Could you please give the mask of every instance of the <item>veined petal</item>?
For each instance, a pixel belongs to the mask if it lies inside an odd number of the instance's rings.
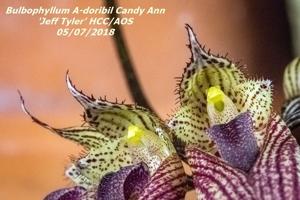
[[[231,98],[231,87],[238,84],[242,83],[246,80],[243,74],[231,61],[224,57],[214,55],[209,52],[206,52],[203,47],[199,44],[195,35],[191,27],[186,26],[188,32],[190,44],[192,55],[192,61],[185,69],[179,87],[180,101],[181,105],[190,104],[197,105],[199,109],[205,111],[206,109],[206,90],[210,87],[215,86],[219,86],[224,93]]]
[[[182,162],[176,154],[173,154],[165,160],[151,178],[141,194],[137,200],[154,200],[159,199],[168,200],[172,200],[176,199],[177,200],[184,199],[187,189],[186,184],[187,178],[183,168]]]
[[[259,152],[259,149],[257,145],[256,140],[254,136],[254,131],[252,127],[252,122],[251,118],[250,113],[246,112],[239,115],[228,123],[226,124],[222,124],[216,125],[208,129],[208,134],[216,144],[218,151],[223,159],[229,163],[233,167],[238,168],[246,172],[251,168],[255,161]]]
[[[127,134],[127,128],[131,125],[133,125],[144,128],[150,131],[155,132],[156,128],[160,128],[164,130],[165,137],[171,137],[165,128],[164,122],[152,113],[145,108],[134,105],[129,105],[109,102],[100,98],[101,99],[96,99],[92,96],[90,97],[86,95],[81,91],[78,91],[73,84],[67,73],[66,79],[68,88],[71,93],[76,99],[85,109],[84,116],[85,121],[93,127],[97,129],[103,134],[113,139],[123,136]]]
[[[272,88],[271,81],[267,80],[259,81],[250,80],[234,87],[233,88],[234,98],[232,99],[240,113],[250,111],[255,131],[255,136],[257,140],[259,147],[263,146],[262,145],[263,139],[266,127],[270,117],[272,109]]]
[[[77,186],[70,188],[68,188],[60,189],[49,194],[43,199],[45,200],[83,200],[87,194],[87,190],[82,187]]]
[[[64,138],[71,140],[84,147],[87,152],[82,158],[73,160],[73,164],[67,169],[65,173],[72,181],[81,186],[87,188],[91,188],[97,185],[102,176],[110,172],[118,171],[121,167],[132,164],[133,160],[130,152],[124,138],[119,138],[114,140],[102,134],[94,128],[88,127],[76,127],[57,129],[59,128],[54,128],[47,124],[41,121],[32,115],[27,109],[24,104],[24,100],[21,96],[23,110],[29,115],[34,122]]]
[[[279,116],[273,116],[267,128],[267,132],[261,153],[249,174],[249,181],[254,187],[258,198],[263,199],[300,199],[300,148],[295,139],[290,132],[285,123],[281,120]]]
[[[247,176],[244,172],[230,166],[221,159],[210,154],[202,151],[195,147],[188,147],[186,151],[188,162],[192,170],[193,178],[194,185],[196,190],[197,199],[228,200],[227,199],[237,200],[244,199],[255,200],[255,194],[251,186],[247,180]]]
[[[207,135],[206,131],[209,126],[209,121],[207,113],[200,113],[197,107],[187,106],[182,106],[176,112],[172,118],[167,122],[168,126],[174,133],[174,137],[173,142],[176,149],[179,154],[184,157],[185,152],[184,148],[188,145],[196,145],[200,148],[207,152],[216,153],[217,150],[212,140]]]
[[[98,190],[97,200],[121,200],[136,199],[138,195],[142,192],[146,184],[148,183],[150,176],[149,172],[146,166],[142,164],[137,164],[139,165],[134,165],[125,167],[114,173],[111,173],[104,176],[99,185]]]
[[[73,164],[67,169],[65,173],[67,177],[68,177],[77,184],[83,186],[87,188],[91,188],[98,184],[99,180],[106,174],[110,172],[114,172],[119,170],[122,167],[130,165],[134,163],[132,157],[131,152],[126,144],[123,140],[116,140],[112,141],[108,140],[100,144],[97,148],[92,148],[86,152],[86,154],[82,157],[73,161]]]
[[[285,70],[283,80],[283,85],[285,96],[285,103],[282,109],[282,117],[284,121],[285,121],[287,125],[292,131],[292,132],[297,139],[299,141],[300,141],[298,132],[297,130],[293,131],[300,125],[300,58],[295,58],[292,62],[288,64]]]
[[[287,100],[289,100],[300,95],[300,58],[296,57],[292,62],[288,64],[285,70],[283,80],[283,87],[286,101]]]
[[[128,134],[126,139],[126,143],[128,146],[132,156],[134,163],[144,162],[148,167],[151,175],[155,172],[164,160],[172,154],[176,152],[175,148],[167,143],[158,136],[160,130],[158,129],[156,134],[148,130],[135,126],[128,126]]]
[[[232,62],[225,57],[217,56],[205,51],[203,47],[199,44],[191,27],[187,25],[186,27],[189,37],[190,47],[192,55],[192,59],[185,69],[177,89],[179,96],[180,106],[169,121],[168,125],[175,134],[175,143],[181,145],[176,147],[180,154],[184,154],[182,151],[186,144],[198,145],[202,149],[209,152],[215,153],[216,151],[212,141],[208,137],[205,132],[209,125],[206,107],[207,106],[206,99],[206,93],[207,89],[213,86],[220,86],[220,88],[230,99],[234,95],[231,90],[234,85],[237,85],[247,80],[238,67]]]

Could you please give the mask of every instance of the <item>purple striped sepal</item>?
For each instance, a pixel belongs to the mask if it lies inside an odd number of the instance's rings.
[[[193,181],[195,186],[198,199],[272,199],[280,200],[289,199],[300,199],[300,149],[295,139],[291,134],[289,130],[279,116],[273,116],[270,120],[266,129],[266,135],[264,139],[264,143],[256,160],[248,173],[230,165],[222,159],[202,151],[195,147],[187,147],[186,152],[187,158],[193,174]]]
[[[117,172],[106,175],[102,180],[99,186],[98,191],[98,200],[126,200],[130,199],[147,200],[162,199],[166,200],[173,199],[184,199],[186,191],[186,182],[187,180],[181,161],[177,155],[172,155],[166,159],[154,174],[150,177],[148,169],[142,164],[129,166],[123,168]]]
[[[163,161],[163,162],[156,172],[153,175],[148,183],[144,189],[143,193],[139,196],[138,200],[155,200],[159,199],[168,200],[174,199],[179,200],[184,198],[187,191],[187,177],[184,170],[182,163],[178,155],[174,154]]]
[[[85,198],[87,194],[87,192],[85,188],[79,186],[75,186],[75,187],[60,189],[49,194],[43,199],[46,200],[81,200]]]

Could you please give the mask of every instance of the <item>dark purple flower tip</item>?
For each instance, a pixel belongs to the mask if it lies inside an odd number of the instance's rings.
[[[133,165],[122,168],[119,171],[107,174],[102,179],[99,185],[97,193],[97,200],[126,200],[135,197],[142,192],[144,187],[149,181],[150,175],[148,168],[143,164],[139,164],[137,165]]]
[[[209,135],[216,144],[219,152],[222,158],[226,161],[232,166],[240,169],[244,171],[248,171],[251,168],[255,161],[259,152],[259,149],[255,139],[252,120],[249,112],[246,112],[239,115],[228,123],[224,124],[215,125],[208,130]]]
[[[47,195],[44,199],[45,200],[82,200],[84,196],[85,196],[87,192],[85,188],[79,186],[75,186],[75,187],[60,189],[53,192]]]

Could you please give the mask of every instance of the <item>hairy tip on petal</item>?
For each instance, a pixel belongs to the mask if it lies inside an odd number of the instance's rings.
[[[192,55],[193,62],[197,62],[195,61],[200,60],[200,62],[202,58],[201,55],[202,50],[200,45],[198,41],[197,40],[195,33],[194,33],[192,28],[187,23],[186,26],[185,26],[187,30],[189,38],[190,48]]]
[[[41,121],[30,113],[25,104],[25,101],[20,91],[18,91],[20,98],[22,110],[30,117],[33,121],[34,122],[47,129],[53,132],[56,132],[56,129]]]
[[[96,103],[96,99],[94,97],[90,97],[86,95],[81,91],[77,90],[75,86],[72,82],[69,76],[69,72],[67,70],[66,76],[66,80],[67,86],[70,92],[75,99],[86,109],[90,108],[88,107],[98,106],[103,104],[103,105],[107,104],[104,102]]]
[[[116,172],[105,175],[98,186],[97,197],[98,200],[126,200],[136,198],[143,190],[145,186],[150,178],[150,175],[147,167],[143,164],[134,165],[125,167]]]
[[[228,162],[232,166],[238,168],[244,171],[248,171],[251,168],[255,161],[259,152],[259,149],[257,145],[255,137],[251,118],[250,113],[246,112],[239,115],[228,123],[224,124],[215,125],[208,130],[208,134],[213,140],[216,144],[219,152],[222,158]]]
[[[63,128],[61,129],[55,128],[40,120],[31,114],[27,108],[23,97],[19,91],[22,109],[33,121],[34,122],[43,127],[51,131],[52,132],[57,134],[62,137],[76,142],[79,144],[84,146],[84,147],[89,149],[98,145],[99,145],[99,142],[107,142],[107,138],[105,138],[105,136],[101,134],[93,128],[89,127],[77,127]]]
[[[155,132],[156,128],[160,127],[164,128],[164,124],[162,120],[158,117],[145,108],[139,106],[115,102],[115,103],[100,99],[96,99],[92,96],[90,97],[79,91],[74,87],[67,73],[66,79],[68,87],[73,96],[82,104],[85,110],[84,113],[84,120],[92,127],[96,129],[104,135],[112,139],[120,138],[127,134],[127,128],[132,125],[144,128],[150,131]],[[171,136],[166,130],[163,135],[171,138]]]

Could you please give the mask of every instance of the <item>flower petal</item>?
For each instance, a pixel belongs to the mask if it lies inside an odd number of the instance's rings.
[[[215,147],[213,142],[206,133],[206,130],[209,126],[209,121],[207,113],[203,113],[199,111],[197,106],[181,106],[167,123],[169,127],[174,133],[173,142],[176,149],[179,155],[183,158],[185,153],[184,150],[187,145],[196,145],[200,148],[207,152],[216,153],[217,151],[216,147]]]
[[[49,194],[43,199],[45,200],[82,200],[85,196],[87,192],[83,187],[75,186],[76,187],[60,189]]]
[[[96,148],[92,148],[87,151],[85,155],[78,159],[74,160],[72,165],[67,169],[65,173],[67,177],[68,177],[72,180],[79,185],[87,187],[93,187],[98,184],[99,181],[106,173],[118,171],[122,167],[127,166],[133,164],[133,159],[131,155],[131,152],[125,142],[121,140],[116,140],[112,141],[106,139],[101,141],[100,145]],[[84,133],[81,134],[84,136]],[[97,134],[101,135],[100,133]]]
[[[295,139],[291,134],[285,123],[281,120],[279,116],[273,116],[267,128],[267,134],[264,140],[262,151],[255,164],[249,174],[250,183],[254,186],[257,196],[261,199],[300,199],[300,148]]]
[[[151,200],[162,199],[166,200],[177,199],[175,200],[183,199],[187,190],[186,183],[187,185],[187,178],[181,161],[177,155],[173,154],[164,161],[155,173],[151,178],[149,182],[145,187],[143,192],[141,194],[138,199],[141,200]]]
[[[109,172],[117,171],[122,167],[141,162],[145,162],[149,168],[152,174],[160,166],[161,162],[171,154],[175,152],[172,142],[168,135],[169,131],[161,121],[157,128],[156,126],[154,133],[137,122],[136,125],[130,125],[121,129],[122,134],[114,137],[103,134],[98,129],[91,127],[75,127],[60,129],[54,128],[32,116],[25,106],[23,97],[21,95],[22,106],[25,112],[31,117],[33,121],[55,133],[67,139],[74,141],[83,146],[84,146],[87,152],[82,158],[73,161],[73,164],[66,170],[65,174],[73,181],[77,184],[86,188],[93,188],[103,176]],[[128,135],[130,127],[135,127],[143,131],[143,145],[138,147],[139,148],[128,147]],[[110,122],[116,122],[119,120],[113,117]],[[109,105],[108,107],[113,109],[118,106]],[[123,111],[121,107],[118,107],[120,113]],[[151,121],[151,125],[155,126],[155,122]],[[139,118],[141,116],[137,115],[135,117]],[[110,125],[107,130],[111,130]],[[130,110],[131,113],[136,111]],[[128,124],[136,122],[132,121]],[[115,130],[119,130],[118,126]],[[141,117],[140,122],[143,121]],[[130,121],[129,117],[127,121]],[[121,120],[126,121],[126,119]]]
[[[149,171],[145,165],[141,164],[135,165],[125,167],[121,169],[117,172],[108,174],[104,176],[99,185],[97,199],[100,200],[121,200],[134,199],[142,192],[144,187],[147,183],[150,177]]]
[[[299,142],[298,143],[300,142],[300,138],[297,130],[295,130],[300,124],[300,70],[300,58],[295,58],[292,62],[288,64],[285,70],[283,80],[283,86],[285,95],[285,99],[286,101],[282,109],[282,116],[283,120],[287,123],[287,125],[292,131],[292,132]]]
[[[166,143],[159,137],[160,133],[154,133],[146,129],[140,128],[136,126],[130,126],[128,129],[128,134],[126,140],[133,159],[134,163],[144,162],[148,167],[151,175],[155,172],[164,160],[172,154],[176,152],[175,148],[173,146]]]
[[[197,199],[214,199],[218,200],[227,199],[237,200],[244,199],[256,199],[255,194],[251,186],[247,181],[247,176],[244,172],[230,166],[221,159],[210,154],[202,151],[195,147],[188,147],[186,151],[188,162],[192,170],[194,186],[195,186],[197,197]]]
[[[272,88],[271,81],[267,80],[259,81],[250,80],[234,87],[233,92],[235,95],[233,99],[239,112],[245,112],[250,111],[255,131],[255,136],[257,140],[259,147],[261,147],[263,142],[264,133],[266,132],[265,129],[269,120],[271,114],[272,108]]]
[[[206,52],[203,47],[199,44],[195,35],[191,27],[187,25],[186,27],[189,36],[190,46],[192,54],[192,62],[185,68],[179,87],[180,101],[181,105],[192,104],[198,106],[200,110],[205,111],[206,109],[206,91],[209,87],[216,86],[220,86],[220,88],[225,94],[231,98],[233,94],[231,94],[231,87],[238,84],[242,83],[246,80],[242,72],[231,61],[224,57],[220,56],[216,56],[210,53],[210,51]]]
[[[213,144],[213,143],[208,137],[205,131],[209,126],[209,122],[206,110],[206,90],[213,86],[220,86],[220,89],[230,98],[234,97],[231,91],[233,86],[241,83],[245,81],[245,77],[238,67],[225,57],[217,56],[205,51],[203,47],[199,44],[191,27],[187,25],[186,27],[189,37],[190,47],[192,55],[192,59],[185,69],[177,89],[179,96],[180,106],[169,121],[168,126],[174,131],[177,145],[176,147],[180,154],[184,154],[183,150],[185,145],[188,144],[198,145],[202,149],[209,152],[215,153],[216,149]]]
[[[300,70],[300,58],[296,57],[292,62],[288,64],[285,70],[283,80],[283,87],[286,101],[287,100],[289,100],[300,95],[300,79],[299,81],[300,75],[299,76]]]
[[[114,103],[101,99],[96,99],[92,96],[90,97],[86,95],[82,92],[77,90],[71,81],[67,73],[66,79],[68,88],[71,93],[76,99],[85,109],[84,116],[84,120],[88,123],[93,127],[99,130],[103,134],[113,139],[123,136],[127,134],[127,129],[130,125],[134,125],[139,127],[144,128],[150,131],[155,132],[156,128],[160,128],[164,130],[166,137],[169,137],[168,133],[166,132],[164,122],[152,113],[146,109],[142,107],[134,105],[128,105],[121,103]]]
[[[71,180],[77,184],[86,188],[91,188],[97,185],[102,176],[109,172],[118,171],[121,167],[126,166],[132,164],[131,150],[129,152],[128,146],[122,137],[114,140],[100,133],[95,128],[87,127],[75,127],[59,129],[51,127],[51,126],[41,121],[32,115],[27,109],[24,104],[24,100],[21,96],[23,110],[29,115],[34,122],[64,138],[71,140],[83,146],[87,152],[82,158],[73,160],[73,164],[67,169],[65,173]]]
[[[251,117],[249,112],[247,112],[239,115],[228,123],[224,124],[216,125],[208,129],[208,134],[216,144],[219,152],[222,158],[226,161],[232,166],[240,169],[246,172],[251,168],[255,161],[259,152],[259,149],[257,145],[252,126],[252,122]]]

